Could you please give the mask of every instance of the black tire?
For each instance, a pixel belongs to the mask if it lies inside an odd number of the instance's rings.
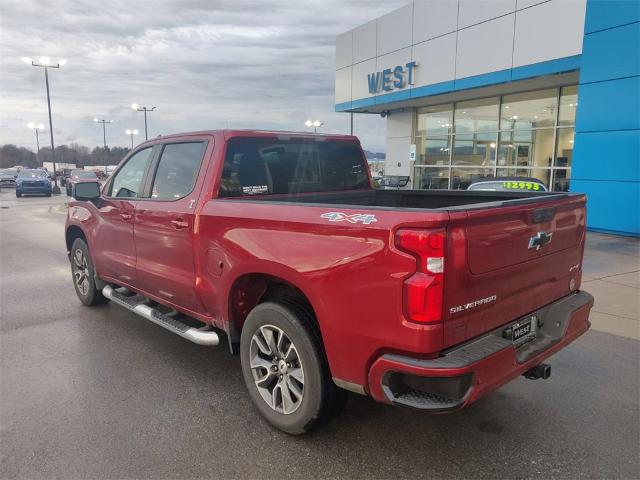
[[[46,197],[51,197],[52,195],[51,191],[50,193],[49,191],[46,195]]]
[[[16,191],[16,194],[15,194],[17,198],[19,198],[23,195],[22,194]]]
[[[92,306],[106,303],[108,299],[102,295],[101,291],[96,287],[95,280],[95,268],[91,258],[87,244],[82,238],[77,238],[72,244],[70,260],[71,264],[72,278],[77,295],[81,302],[87,306]]]
[[[305,433],[329,419],[339,411],[346,399],[346,391],[340,389],[333,383],[319,334],[313,324],[313,318],[306,309],[297,305],[274,302],[266,302],[258,305],[249,313],[241,333],[240,351],[243,376],[252,401],[263,417],[275,427],[287,433],[296,435]],[[281,375],[281,370],[272,372],[265,367],[252,368],[250,359],[255,358],[257,345],[253,335],[261,336],[265,328],[274,332],[281,331],[294,347],[296,355],[292,364],[285,363],[291,370],[291,378],[288,371]],[[254,369],[257,376],[275,375],[271,385],[289,382],[295,384],[298,389],[302,388],[297,407],[288,413],[271,406],[263,396],[269,389],[263,388],[261,394],[254,377]],[[261,350],[259,360],[271,361],[271,369],[278,368],[278,364]],[[293,373],[299,366],[303,372],[304,383],[297,382]],[[281,410],[285,409],[284,392],[280,388]],[[285,355],[281,355],[280,364],[286,359]],[[272,399],[272,404],[278,397],[277,393]],[[290,389],[290,394],[296,391]]]

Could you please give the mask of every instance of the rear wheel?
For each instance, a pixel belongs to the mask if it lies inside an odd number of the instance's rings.
[[[242,329],[240,349],[242,368],[246,386],[256,407],[266,420],[277,428],[291,434],[302,434],[331,417],[345,401],[346,392],[336,387],[332,380],[318,334],[311,325],[309,313],[301,307],[273,302],[265,302],[255,307],[248,316]]]
[[[23,195],[17,191],[16,190],[16,194],[15,194],[17,198],[19,198]]]
[[[109,300],[104,297],[99,289],[97,289],[95,282],[95,268],[92,262],[86,242],[82,238],[77,238],[73,243],[71,251],[71,267],[74,286],[79,299],[84,305],[91,306],[105,303]]]

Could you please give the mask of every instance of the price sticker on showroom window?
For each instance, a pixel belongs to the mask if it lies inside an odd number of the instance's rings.
[[[540,191],[541,189],[539,184],[532,182],[524,182],[508,181],[503,183],[503,188],[508,189],[530,190],[533,191]]]

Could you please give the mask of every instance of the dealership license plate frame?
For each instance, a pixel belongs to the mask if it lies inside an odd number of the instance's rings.
[[[517,347],[522,345],[536,338],[537,322],[537,315],[531,315],[518,321],[511,325],[511,342]]]

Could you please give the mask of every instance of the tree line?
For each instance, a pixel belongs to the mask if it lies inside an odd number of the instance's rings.
[[[55,160],[59,163],[68,163],[75,164],[78,168],[82,168],[86,166],[94,166],[117,165],[124,156],[129,152],[129,148],[119,147],[96,147],[92,150],[88,147],[75,143],[68,145],[60,145],[55,148]],[[15,166],[22,166],[30,168],[42,167],[44,162],[52,162],[51,147],[42,147],[39,152],[35,152],[29,148],[21,147],[11,144],[0,145],[0,168],[9,168]]]

